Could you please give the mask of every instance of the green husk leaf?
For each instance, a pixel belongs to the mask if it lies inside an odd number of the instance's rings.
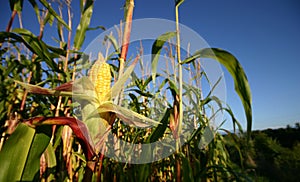
[[[124,122],[130,125],[133,125],[139,127],[144,127],[155,126],[160,123],[133,111],[128,109],[114,104],[110,102],[106,102],[106,103],[101,104],[98,110],[99,112],[100,113],[111,112],[115,113],[118,118],[119,118]]]
[[[130,125],[143,128],[153,126],[160,124],[160,123],[151,119],[146,117],[147,116],[142,115],[131,110],[114,104],[111,102],[105,102],[100,105],[99,105],[98,109],[97,109],[90,113],[86,120],[88,120],[92,118],[101,116],[102,115],[100,114],[112,112],[110,113],[115,113],[117,117],[127,124]]]
[[[112,98],[113,98],[119,95],[122,90],[123,87],[125,83],[130,76],[134,69],[136,64],[137,64],[137,60],[133,62],[126,70],[122,75],[122,77],[112,86],[111,91],[112,92],[108,93],[107,97]]]

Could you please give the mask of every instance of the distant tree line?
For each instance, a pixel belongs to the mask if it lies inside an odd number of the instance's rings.
[[[237,151],[235,148],[228,146],[229,153],[232,160],[237,162],[235,163],[241,167],[247,168],[250,176],[256,181],[300,181],[300,123],[296,123],[294,127],[289,125],[285,128],[273,129],[269,129],[257,131],[252,132],[251,148],[243,146],[245,145],[243,140],[240,141],[240,147],[241,151]],[[244,159],[242,164],[238,164],[239,158],[241,152]],[[227,136],[228,139],[231,138]]]

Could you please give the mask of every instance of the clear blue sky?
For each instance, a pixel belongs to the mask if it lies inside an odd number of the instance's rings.
[[[180,19],[181,23],[193,29],[208,42],[211,47],[218,47],[227,50],[236,56],[244,68],[248,77],[252,91],[253,103],[253,128],[258,129],[284,127],[288,124],[293,126],[295,122],[300,122],[300,46],[300,0],[254,0],[250,1],[234,0],[212,0],[208,1],[200,0],[186,0],[182,5],[180,9]],[[146,18],[161,18],[174,20],[173,0],[136,0],[134,15],[133,19]],[[96,0],[94,13],[91,24],[92,27],[102,25],[108,28],[119,23],[123,16],[123,1],[104,1]],[[245,127],[245,118],[241,103],[234,92],[233,81],[225,70],[225,75],[227,87],[227,102],[232,108],[237,117]],[[24,27],[30,29],[37,35],[39,29],[33,25],[37,24],[33,11],[28,2],[24,1],[23,21]],[[0,13],[1,20],[0,25],[0,29],[4,31],[10,16],[10,12],[8,2],[1,2]],[[98,30],[89,32],[86,38],[86,42],[83,46],[84,49],[102,30]],[[78,2],[74,0],[72,1],[74,12],[78,12]],[[73,26],[77,26],[79,14],[74,14]],[[49,30],[53,37],[57,37],[56,32]],[[51,40],[48,36],[43,38],[51,44]],[[17,20],[14,25],[16,28],[18,24]],[[48,28],[45,34],[47,35]]]

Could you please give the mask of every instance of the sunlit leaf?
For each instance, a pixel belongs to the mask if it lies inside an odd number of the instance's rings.
[[[34,138],[35,130],[23,124],[20,124],[13,133],[10,137],[5,143],[0,153],[0,163],[1,161],[0,169],[1,173],[0,174],[0,181],[21,181],[22,173],[26,163],[27,158],[33,138]]]
[[[85,6],[83,11],[81,15],[80,21],[77,27],[76,33],[74,39],[74,47],[78,50],[80,49],[84,41],[86,32],[89,26],[91,19],[93,11],[93,0],[88,0],[85,2]]]
[[[54,147],[50,143],[46,149],[44,153],[46,162],[47,163],[47,167],[50,169],[48,173],[50,173],[48,177],[46,178],[50,181],[55,181],[55,175],[54,170],[50,170],[53,169],[57,166],[57,163],[55,153]]]
[[[238,61],[233,55],[226,51],[221,49],[215,48],[206,48],[198,51],[193,54],[193,55],[182,61],[182,64],[192,63],[195,59],[200,58],[211,58],[216,60],[220,63],[226,68],[233,78],[234,79],[235,89],[240,98],[242,102],[247,120],[247,128],[248,140],[250,139],[250,135],[252,126],[252,101],[250,88],[247,77],[242,67]]]
[[[94,146],[87,128],[85,124],[81,121],[77,119],[69,117],[34,117],[36,118],[31,118],[24,121],[24,123],[25,123],[33,127],[35,127],[41,125],[68,125],[73,131],[80,143],[88,160],[92,159],[95,155],[95,153]]]
[[[39,0],[46,9],[47,7],[47,9],[51,15],[53,15],[57,20],[59,22],[63,25],[70,31],[71,29],[65,22],[55,11],[51,6],[46,0]]]
[[[151,60],[152,74],[153,81],[155,84],[155,79],[157,70],[158,62],[160,55],[161,50],[166,41],[172,38],[176,35],[176,32],[168,32],[159,36],[155,41],[152,46],[152,53],[151,51],[152,56]]]
[[[100,29],[105,30],[107,29],[103,26],[97,26],[95,27],[91,27],[87,28],[87,31]]]
[[[44,42],[40,40],[28,30],[19,28],[17,28],[12,31],[21,35],[23,40],[27,42],[26,43],[25,45],[30,48],[30,50],[37,54],[42,60],[43,58],[48,65],[48,66],[54,70],[59,72],[58,66],[57,65],[53,60],[53,55],[48,51],[48,47],[47,46]]]
[[[161,124],[156,127],[152,132],[149,137],[150,143],[156,142],[157,141],[161,138],[162,138],[169,123],[170,109],[167,109],[167,110],[164,116],[160,122]]]
[[[45,88],[35,85],[25,83],[15,80],[14,81],[19,84],[23,87],[30,93],[44,95],[62,96],[67,97],[73,97],[79,100],[81,100],[92,101],[96,99],[92,97],[92,96],[82,92],[81,93],[77,93],[80,88],[77,88],[77,92],[72,91],[74,92],[66,91],[60,91],[66,89],[70,89],[68,85],[63,85],[67,87],[66,88],[60,87],[58,87],[58,90]],[[73,88],[74,90],[74,87]]]
[[[106,113],[110,112],[115,113],[118,118],[119,118],[124,122],[129,125],[133,125],[134,126],[143,128],[146,127],[155,126],[159,124],[161,124],[160,123],[151,119],[146,117],[147,116],[142,115],[131,110],[114,104],[111,102],[105,102],[99,106],[98,110],[94,111],[94,113],[90,116],[92,117],[97,113]]]
[[[19,14],[22,10],[23,6],[23,0],[9,0],[11,11],[17,11]]]
[[[0,153],[0,159],[1,163],[0,168],[0,181],[33,181],[37,177],[39,177],[39,165],[40,157],[43,152],[48,145],[51,137],[51,128],[46,129],[49,131],[46,131],[45,128],[40,128],[36,130],[25,125],[21,123],[5,143]]]
[[[175,6],[180,6],[184,1],[185,0],[175,0]]]
[[[119,55],[120,53],[120,48],[118,44],[116,39],[114,39],[116,38],[111,35],[106,35],[105,38],[105,40],[109,40],[113,46],[115,50]]]
[[[34,9],[36,15],[38,20],[39,23],[40,21],[40,15],[39,8],[35,0],[29,0],[30,3]]]
[[[32,143],[30,147],[30,151],[28,153],[27,160],[22,176],[22,181],[31,181],[38,180],[39,178],[40,162],[40,158],[42,154],[45,150],[49,144],[51,138],[52,132],[52,127],[50,126],[40,126],[36,128],[35,135],[33,139]]]
[[[122,75],[122,77],[112,86],[110,95],[107,96],[113,98],[119,95],[122,90],[123,87],[125,83],[130,76],[134,69],[136,64],[137,64],[137,60],[135,60],[126,70]]]
[[[0,42],[2,42],[6,41],[10,38],[14,39],[19,42],[23,43],[28,49],[39,56],[40,58],[45,60],[49,67],[58,72],[61,72],[56,64],[52,59],[54,58],[52,54],[46,49],[48,49],[46,44],[43,41],[39,40],[38,39],[38,38],[29,31],[25,29],[17,28],[12,31],[18,33],[22,36],[20,36],[11,32],[0,32]]]

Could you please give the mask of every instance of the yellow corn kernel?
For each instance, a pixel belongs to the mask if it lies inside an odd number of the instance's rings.
[[[96,94],[97,94],[98,100],[101,102],[106,101],[110,99],[107,95],[110,91],[111,87],[111,75],[110,68],[109,64],[106,63],[101,53],[99,53],[98,58],[99,59],[95,62],[90,71],[89,76],[90,79],[94,85]]]

